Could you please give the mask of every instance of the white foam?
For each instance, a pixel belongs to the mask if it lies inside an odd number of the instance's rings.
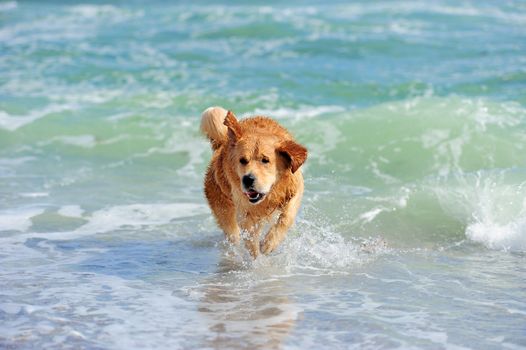
[[[15,177],[16,175],[16,168],[21,165],[34,160],[37,158],[33,157],[18,157],[16,158],[0,158],[0,178],[5,177]]]
[[[89,5],[88,4],[68,7],[66,12],[56,11],[36,18],[31,18],[26,21],[21,21],[14,25],[0,29],[0,39],[9,45],[17,45],[30,44],[39,41],[46,41],[55,42],[61,40],[82,40],[96,35],[99,29],[99,25],[107,25],[113,23],[120,23],[143,16],[144,12],[141,10],[134,11],[110,5]]]
[[[499,224],[492,222],[477,222],[469,225],[466,229],[466,236],[472,240],[483,244],[489,248],[507,251],[526,251],[526,216],[505,224]]]
[[[81,208],[75,205],[66,206],[59,209],[59,214],[72,217],[81,217],[89,222],[73,231],[63,232],[33,232],[0,238],[4,244],[8,244],[25,241],[32,238],[42,238],[50,240],[69,240],[122,229],[136,229],[160,226],[177,219],[190,217],[210,212],[205,204],[185,203],[171,203],[167,204],[143,204],[123,205],[106,208],[93,212],[90,216],[85,215]],[[19,209],[19,210],[0,213],[0,231],[7,230],[27,231],[32,225],[31,218],[44,212],[44,209],[33,209],[29,210]]]
[[[261,274],[277,268],[276,273],[281,276],[285,274],[327,275],[352,273],[358,267],[375,259],[380,255],[391,252],[385,240],[379,237],[364,239],[350,239],[346,238],[332,228],[323,215],[318,214],[315,208],[307,207],[309,220],[299,217],[296,224],[287,235],[283,243],[270,256],[260,255],[254,262],[243,247],[230,247],[228,252],[230,258],[234,257],[240,259],[237,263]],[[260,239],[264,238],[267,231],[263,231]]]
[[[368,223],[374,220],[378,215],[386,210],[385,208],[375,208],[371,210],[364,213],[360,215],[360,219],[361,219],[365,221],[365,223]]]
[[[69,217],[77,218],[81,218],[84,212],[84,210],[78,205],[66,205],[68,206],[63,206],[59,209],[57,213],[62,216]]]
[[[311,141],[308,146],[309,150],[309,158],[320,164],[325,164],[331,160],[327,158],[327,153],[337,148],[338,146],[345,138],[341,130],[338,126],[331,123],[325,123],[316,129],[316,139]],[[303,166],[303,169],[308,169],[310,162],[306,162]]]
[[[472,222],[466,227],[466,236],[474,241],[482,243],[489,248],[510,251],[526,251],[526,183],[516,184],[506,179],[503,175],[484,178],[478,173],[475,184],[475,196],[472,197],[474,209],[472,215]]]
[[[50,114],[54,113],[58,113],[73,109],[74,106],[66,104],[53,104],[40,109],[34,110],[25,115],[17,115],[13,116],[4,111],[0,110],[0,128],[10,131],[14,131],[25,125],[29,124]]]
[[[104,5],[84,4],[76,5],[70,8],[70,13],[74,16],[84,20],[99,20],[110,21],[114,23],[122,22],[134,18],[139,17],[143,15],[143,11],[137,11],[133,12],[126,9],[117,7],[112,5]]]
[[[33,20],[29,22],[20,22],[12,26],[0,29],[0,39],[10,46],[31,44],[40,41],[48,41],[52,42],[62,40],[80,40],[90,36],[93,31],[87,28],[84,30],[79,30],[78,26],[73,26],[70,19],[60,16],[50,16],[41,20]]]
[[[446,213],[466,225],[465,234],[468,239],[484,244],[487,248],[508,251],[526,251],[526,183],[521,181],[521,175],[515,172],[504,172],[488,173],[478,172],[474,174],[460,175],[446,183],[442,183],[433,189],[442,207]]]
[[[173,104],[174,100],[174,94],[172,93],[167,92],[163,91],[161,91],[154,94],[150,95],[148,99],[142,101],[142,105],[149,108],[163,109],[169,107]]]
[[[136,228],[148,225],[161,225],[166,224],[175,219],[194,216],[208,212],[207,208],[204,204],[186,203],[173,203],[169,204],[137,204],[116,206],[96,211],[88,219],[88,223],[78,229],[79,232],[96,233],[102,233],[111,231],[122,228]]]
[[[40,198],[49,196],[49,193],[47,192],[23,192],[25,193],[20,193],[21,198],[22,197],[31,198]]]
[[[206,142],[203,138],[196,139],[190,132],[184,133],[180,130],[179,132],[169,136],[161,147],[153,147],[142,153],[133,155],[132,158],[140,158],[147,157],[153,154],[164,154],[183,153],[188,156],[188,161],[184,166],[177,170],[177,174],[181,176],[185,176],[194,178],[203,176],[195,169],[204,162],[204,154],[209,153],[209,147],[207,147]],[[188,121],[179,123],[179,128],[184,128],[191,130],[195,128],[195,125]],[[161,134],[158,139],[165,138]]]
[[[76,136],[58,136],[53,138],[52,141],[56,141],[65,144],[89,149],[95,147],[97,143],[96,140],[95,136],[91,135],[80,135]]]
[[[339,234],[325,230],[325,232],[307,230],[300,233],[289,232],[284,242],[269,256],[261,255],[254,261],[243,246],[230,247],[227,253],[229,259],[235,259],[234,263],[258,275],[275,273],[275,277],[283,277],[290,274],[316,276],[342,274],[349,274],[364,264],[374,260],[380,255],[391,252],[385,241],[379,238],[372,238],[364,240],[348,240]]]
[[[35,208],[33,209],[22,209],[0,212],[0,231],[20,231],[24,232],[28,230],[32,225],[31,218],[41,214],[44,212],[44,209]]]
[[[265,109],[256,109],[249,115],[261,115],[268,116],[273,118],[282,119],[291,119],[300,120],[308,118],[314,118],[324,114],[339,113],[345,111],[343,107],[334,105],[322,106],[309,106],[303,105],[293,109],[291,108]]]
[[[36,345],[37,348],[59,348],[70,341],[76,343],[82,339],[90,339],[90,343],[103,343],[107,348],[145,349],[173,349],[181,347],[181,340],[195,337],[198,341],[202,341],[200,335],[207,334],[209,324],[203,319],[203,315],[195,308],[195,304],[187,301],[175,295],[172,289],[137,280],[130,281],[116,276],[92,273],[79,277],[78,273],[63,273],[54,264],[49,271],[35,267],[40,272],[44,271],[45,278],[40,278],[37,272],[32,271],[24,272],[25,279],[30,274],[32,280],[40,282],[31,283],[28,287],[36,296],[30,300],[26,298],[23,302],[0,302],[0,311],[8,314],[10,318],[17,317],[15,322],[7,322],[2,325],[2,335],[8,344],[19,344],[19,338]],[[9,281],[14,284],[7,290],[21,291],[14,281]],[[112,301],[101,300],[99,296],[106,297]],[[62,295],[59,300],[55,295]],[[198,332],[198,336],[191,333]]]
[[[450,16],[473,17],[488,18],[523,24],[526,22],[526,17],[519,11],[504,11],[498,7],[484,8],[485,9],[474,7],[469,4],[455,4],[455,6],[447,5],[439,3],[417,2],[379,2],[365,6],[357,4],[338,6],[335,7],[331,14],[333,16],[339,16],[348,19],[349,17],[354,18],[361,17],[367,15],[380,13],[385,16],[386,13],[395,13],[398,15],[403,14],[407,15],[413,13],[421,12],[435,14],[440,14]]]
[[[123,90],[105,89],[97,89],[87,88],[76,91],[72,91],[69,89],[59,88],[54,91],[47,91],[46,97],[57,103],[66,103],[71,105],[90,104],[101,104],[115,99],[123,94]],[[88,49],[86,50],[92,51],[92,49]]]
[[[95,18],[101,16],[108,15],[112,15],[119,14],[118,10],[115,6],[109,5],[95,5],[83,4],[81,5],[77,5],[71,8],[70,11],[72,13],[79,16],[89,18]]]
[[[288,240],[284,246],[283,255],[281,258],[286,260],[289,269],[300,268],[319,271],[325,270],[331,273],[337,273],[358,265],[362,263],[363,261],[360,255],[360,246],[350,241],[345,241],[343,237],[337,234],[327,232],[315,234],[308,232]]]
[[[127,119],[135,115],[134,113],[130,112],[121,112],[123,113],[118,113],[107,117],[107,120],[113,122],[118,122],[122,120]]]
[[[39,118],[35,116],[21,116],[15,117],[11,116],[5,112],[4,111],[0,111],[0,128],[7,129],[5,130],[13,131],[19,128],[24,125],[28,124],[37,119]]]
[[[428,149],[430,148],[434,148],[445,141],[447,141],[450,136],[450,132],[449,130],[437,129],[432,129],[424,132],[421,136],[422,143],[423,147]]]

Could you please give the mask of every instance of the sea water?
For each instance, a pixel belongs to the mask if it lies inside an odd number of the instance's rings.
[[[0,1],[0,349],[176,349],[221,348],[345,349],[352,348],[513,349],[526,348],[526,4],[513,1],[214,2],[92,1]],[[201,181],[212,151],[198,130],[201,111],[212,104],[232,109],[240,118],[257,114],[269,115],[287,127],[310,152],[304,169],[306,193],[296,223],[277,252],[252,261],[244,249],[227,245],[205,202]]]

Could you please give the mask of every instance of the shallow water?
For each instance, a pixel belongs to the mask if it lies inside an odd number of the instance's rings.
[[[207,348],[428,348],[517,349],[526,347],[526,24],[526,7],[523,2],[386,2],[230,3],[98,2],[90,3],[2,1],[0,11],[0,348],[174,349]],[[213,221],[202,193],[201,179],[210,156],[209,144],[198,134],[199,114],[209,105],[223,105],[241,116],[268,114],[287,126],[310,151],[305,167],[306,191],[301,212],[286,240],[276,253],[252,262],[244,250],[228,246]]]

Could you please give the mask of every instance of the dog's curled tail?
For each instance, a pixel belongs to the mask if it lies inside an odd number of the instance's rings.
[[[228,130],[226,126],[224,125],[224,121],[227,115],[228,111],[220,107],[208,107],[202,114],[201,120],[201,124],[200,128],[202,133],[210,139],[211,145],[214,150],[218,148],[227,141],[227,134]]]

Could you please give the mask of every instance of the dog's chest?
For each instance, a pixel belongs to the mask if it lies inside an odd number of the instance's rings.
[[[271,224],[275,223],[281,211],[273,205],[273,207],[269,206],[255,206],[252,208],[239,208],[237,215],[237,220],[241,228],[248,228],[256,226],[263,226],[267,224]]]

